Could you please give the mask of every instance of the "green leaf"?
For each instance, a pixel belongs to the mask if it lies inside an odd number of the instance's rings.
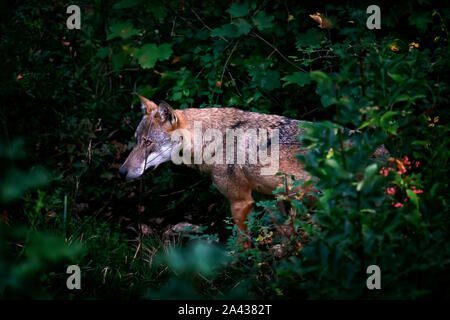
[[[394,99],[393,104],[397,103],[398,102],[402,102],[406,101],[409,103],[415,104],[415,100],[424,98],[427,96],[424,94],[417,94],[412,97],[408,95],[403,94],[401,95],[400,95]]]
[[[211,32],[211,36],[216,37],[216,36],[219,37],[234,38],[239,36],[239,32],[238,27],[234,24],[226,24],[221,27],[214,29]]]
[[[327,83],[331,83],[331,80],[327,74],[321,71],[311,71],[310,73],[310,77],[314,82],[315,80],[318,84]]]
[[[146,2],[147,8],[147,12],[150,12],[153,16],[156,19],[160,20],[160,21],[165,19],[168,13],[167,7],[160,1],[157,0],[155,1]]]
[[[392,79],[398,83],[404,83],[404,80],[402,76],[398,74],[393,74],[389,72],[388,73],[388,74]]]
[[[144,68],[153,68],[157,60],[166,60],[170,57],[173,52],[171,48],[171,44],[161,44],[159,47],[155,44],[146,44],[137,51],[136,55],[140,64]]]
[[[145,44],[137,53],[137,55],[139,63],[144,69],[147,68],[153,68],[157,60],[159,53],[159,52],[158,48],[156,44]]]
[[[273,25],[272,20],[274,20],[274,16],[270,15],[267,15],[265,11],[261,11],[253,18],[253,22],[257,29],[261,31],[265,31],[272,28],[274,24]]]
[[[280,80],[280,75],[278,71],[269,70],[266,72],[266,76],[261,82],[261,87],[269,91],[274,90],[272,89],[280,88],[281,85]]]
[[[398,112],[393,111],[389,111],[384,114],[383,115],[380,120],[380,123],[382,127],[385,127],[389,124],[387,123],[389,119],[398,114]]]
[[[249,74],[253,79],[254,83],[259,87],[265,90],[270,91],[281,87],[280,79],[280,75],[278,71],[268,70],[263,69],[256,67],[254,67],[250,69]]]
[[[173,52],[171,48],[172,44],[166,43],[159,45],[159,54],[158,58],[160,61],[165,60],[166,60],[171,56]]]
[[[42,186],[46,184],[50,181],[50,177],[47,172],[42,169],[38,168],[34,168],[28,172],[21,171],[16,169],[11,169],[6,172],[4,176],[0,181],[0,203],[5,203],[13,201],[18,199],[22,196],[25,191]]]
[[[234,17],[232,18],[237,18],[245,16],[248,14],[249,14],[250,10],[248,3],[233,3],[230,8],[226,10],[229,13]]]
[[[415,140],[410,144],[413,146],[425,147],[426,145],[430,143],[429,141],[425,140]]]
[[[115,4],[113,7],[115,9],[121,9],[130,8],[138,5],[143,2],[142,1],[142,0],[124,0],[120,2]]]
[[[423,33],[426,31],[427,27],[428,24],[432,23],[432,16],[431,12],[426,11],[424,12],[417,13],[415,12],[409,16],[409,24],[413,26],[416,26],[417,30],[421,33]]]
[[[377,165],[378,164],[374,163],[365,168],[363,179],[363,180],[358,183],[356,189],[358,192],[361,191],[364,186],[368,186],[366,185],[371,181],[373,181],[373,178],[377,171]]]
[[[439,182],[438,182],[434,184],[430,190],[430,197],[433,198],[435,197],[437,188],[439,187]]]
[[[251,31],[252,27],[252,26],[247,20],[243,19],[238,19],[238,21],[233,21],[233,23],[237,28],[237,36],[240,36],[244,34],[246,35]]]
[[[305,86],[311,82],[311,79],[309,74],[304,72],[294,72],[293,74],[283,77],[282,80],[286,82],[283,84],[283,88],[284,87],[291,84],[296,84],[301,87]]]
[[[112,64],[114,70],[117,71],[121,70],[127,61],[126,55],[122,52],[114,54],[113,54],[111,58]]]
[[[98,59],[103,59],[107,57],[109,53],[109,47],[103,47],[99,48],[96,54],[96,57],[100,58]]]
[[[335,100],[332,96],[324,94],[324,95],[321,96],[320,100],[322,104],[325,108],[333,104],[334,104]]]
[[[182,93],[180,92],[175,92],[172,97],[173,100],[175,101],[179,101],[182,97]]]
[[[128,22],[123,23],[115,24],[110,27],[110,31],[107,36],[107,40],[110,40],[117,37],[121,37],[123,39],[127,39],[140,34],[140,31],[134,28],[132,23],[128,21]]]
[[[321,31],[316,28],[312,29],[308,29],[306,33],[302,33],[297,35],[296,42],[296,46],[298,50],[303,50],[301,49],[307,47],[312,48],[319,48],[321,44],[321,42],[325,37],[325,33]]]
[[[419,199],[416,193],[414,193],[411,189],[407,189],[406,192],[409,198],[415,206],[418,211],[419,208]]]
[[[368,120],[370,121],[366,121],[362,123],[362,125],[358,127],[358,130],[360,130],[368,126],[370,126],[374,124],[374,123],[373,119]]]
[[[136,90],[139,95],[147,97],[152,97],[156,92],[157,91],[156,88],[151,86],[152,85],[146,85]],[[139,100],[137,96],[134,96],[136,102]]]
[[[424,94],[418,94],[414,95],[411,99],[413,101],[414,101],[418,99],[422,99],[426,97],[426,95]]]

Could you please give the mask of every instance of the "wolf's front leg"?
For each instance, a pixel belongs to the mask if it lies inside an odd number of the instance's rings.
[[[230,204],[232,216],[234,220],[235,223],[240,230],[240,231],[244,231],[247,230],[247,226],[245,222],[246,222],[247,216],[251,211],[253,207],[254,202],[250,195],[250,197],[246,199],[230,199]]]
[[[247,229],[246,221],[248,215],[252,210],[254,202],[251,192],[250,186],[244,174],[233,166],[224,166],[218,168],[212,172],[212,177],[213,183],[217,188],[229,201],[231,212],[234,222],[238,227],[241,239],[246,238],[245,233]],[[251,246],[250,241],[245,241],[243,246],[247,248]]]
[[[229,199],[231,210],[232,216],[236,225],[238,226],[240,242],[242,242],[242,246],[246,249],[251,247],[251,242],[246,234],[247,226],[246,222],[248,214],[251,213],[253,207],[254,201],[251,196],[251,192],[249,191],[247,196],[242,198],[234,199]]]

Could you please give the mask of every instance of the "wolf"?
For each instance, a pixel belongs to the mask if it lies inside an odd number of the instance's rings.
[[[128,178],[133,179],[140,177],[146,169],[157,166],[170,160],[175,150],[180,149],[180,145],[187,142],[193,144],[195,127],[195,122],[200,123],[202,132],[213,129],[224,135],[232,130],[244,133],[248,131],[265,129],[269,135],[277,129],[278,141],[267,139],[266,146],[268,150],[267,155],[278,155],[277,159],[271,159],[278,164],[272,174],[261,174],[263,168],[267,168],[271,163],[252,162],[247,159],[243,162],[236,161],[238,151],[233,155],[234,162],[220,161],[213,163],[206,161],[198,163],[192,162],[187,165],[209,174],[215,187],[228,199],[233,219],[239,229],[245,232],[247,215],[251,212],[254,202],[251,192],[256,192],[269,195],[279,186],[281,177],[275,172],[281,172],[304,181],[312,180],[310,174],[303,170],[303,166],[296,158],[296,154],[306,152],[302,147],[301,141],[297,138],[304,130],[299,128],[300,121],[277,115],[262,114],[244,111],[234,108],[203,108],[173,109],[168,103],[164,102],[157,104],[144,97],[138,95],[145,113],[135,132],[136,143],[129,155],[119,170],[120,174]],[[183,158],[193,159],[195,150],[187,149],[190,154],[183,150]],[[300,192],[312,192],[312,186],[306,186]],[[204,150],[207,146],[205,140],[200,147]],[[277,145],[278,150],[272,149],[273,145]],[[249,146],[247,138],[244,148]],[[265,147],[258,146],[257,151]],[[176,134],[179,139],[173,139]],[[232,141],[233,146],[238,142]]]
[[[301,141],[302,134],[306,129],[301,125],[309,122],[292,119],[282,116],[243,111],[235,108],[203,108],[173,109],[167,102],[155,103],[144,97],[138,95],[145,113],[135,132],[136,144],[119,170],[120,174],[132,179],[140,177],[146,169],[157,166],[170,160],[174,161],[181,153],[185,164],[209,174],[215,187],[228,199],[233,219],[239,230],[246,231],[246,220],[254,204],[252,193],[256,192],[271,196],[280,184],[282,176],[275,174],[280,172],[303,182],[314,181],[310,174],[304,170],[304,165],[297,160],[296,155],[307,152]],[[302,186],[298,186],[295,191],[307,195],[316,192],[312,183],[307,183]],[[210,156],[218,161],[206,161],[209,159],[196,159],[196,153],[204,153],[209,150]],[[252,150],[244,158],[238,159],[241,150]],[[240,142],[227,138],[230,132],[234,132]],[[207,138],[199,141],[198,137],[211,132],[216,133]],[[256,131],[264,132],[256,142],[251,137],[256,137]],[[222,159],[220,152],[227,150],[226,161]],[[261,160],[261,149],[266,153],[267,157]],[[228,150],[236,151],[230,157]],[[211,150],[211,140],[216,142]],[[266,140],[268,134],[272,138]],[[225,140],[220,138],[227,135]],[[257,159],[262,161],[250,161]]]

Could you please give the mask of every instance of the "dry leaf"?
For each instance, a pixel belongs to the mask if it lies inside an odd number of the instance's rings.
[[[330,19],[326,17],[322,17],[320,13],[318,12],[315,14],[308,15],[312,18],[312,19],[318,23],[319,23],[319,27],[323,29],[328,28],[328,29],[332,27],[332,24]]]

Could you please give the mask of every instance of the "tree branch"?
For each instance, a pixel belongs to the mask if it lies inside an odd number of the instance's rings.
[[[304,72],[308,72],[295,64],[282,54],[276,47],[266,40],[259,35],[255,33],[251,33],[250,36],[255,37],[261,40],[269,46],[275,51],[286,61],[293,66],[299,70],[303,71]]]

